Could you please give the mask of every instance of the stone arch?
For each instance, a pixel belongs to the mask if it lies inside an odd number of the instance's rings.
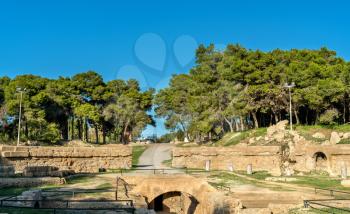
[[[319,152],[315,152],[313,156],[314,164],[314,168],[315,170],[326,171],[328,170],[328,160],[327,156],[324,152],[318,151]]]
[[[190,213],[195,213],[197,207],[199,203],[199,201],[193,196],[192,195],[185,192],[174,190],[176,191],[172,191],[161,193],[157,196],[150,200],[148,204],[148,208],[157,211],[159,211],[167,213],[181,213],[185,214]]]

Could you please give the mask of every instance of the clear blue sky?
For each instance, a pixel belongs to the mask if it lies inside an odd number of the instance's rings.
[[[239,43],[248,48],[262,50],[300,48],[314,49],[324,46],[336,51],[341,56],[348,60],[350,59],[350,19],[349,12],[350,4],[345,1],[302,1],[298,0],[288,1],[219,1],[133,1],[99,0],[92,1],[84,0],[36,1],[0,0],[0,75],[13,76],[30,73],[52,78],[60,76],[71,76],[79,72],[94,70],[101,74],[106,81],[116,78],[138,78],[144,88],[148,87],[163,88],[172,74],[188,72],[193,63],[193,52],[195,45],[214,43],[220,46],[230,43]],[[159,121],[157,130],[148,129],[146,133],[163,133],[164,129]]]

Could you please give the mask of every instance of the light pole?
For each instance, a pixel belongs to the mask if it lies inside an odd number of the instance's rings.
[[[22,108],[22,104],[23,92],[27,90],[26,89],[25,87],[22,91],[22,88],[17,88],[16,91],[19,92],[20,92],[20,102],[19,117],[18,132],[17,141],[17,145],[18,147],[20,142],[20,138],[21,122]]]
[[[284,84],[284,87],[287,88],[288,88],[289,94],[289,107],[290,123],[290,129],[291,131],[293,130],[292,123],[293,125],[292,118],[292,101],[291,90],[294,86],[295,88],[295,84],[293,81],[290,85],[287,83]]]

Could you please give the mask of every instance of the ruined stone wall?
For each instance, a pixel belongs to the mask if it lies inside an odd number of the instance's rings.
[[[348,172],[350,172],[350,145],[305,145],[303,146],[297,146],[295,150],[295,162],[294,169],[298,171],[307,172],[314,170],[316,170],[317,165],[317,161],[316,154],[319,153],[323,153],[326,157],[324,166],[323,170],[328,172],[332,175],[341,175],[341,169],[344,165],[346,167]]]
[[[243,146],[221,147],[208,147],[203,146],[199,147],[177,147],[173,149],[173,156],[172,167],[183,167],[192,168],[205,169],[206,161],[210,159],[210,168],[220,170],[229,170],[232,165],[234,170],[246,170],[248,165],[252,163],[253,171],[267,171],[274,175],[280,175],[281,173],[280,169],[281,163],[281,148],[278,146]]]
[[[13,166],[16,171],[23,171],[28,166],[50,166],[57,167],[61,170],[73,170],[76,172],[98,172],[99,168],[129,168],[132,164],[132,150],[130,147],[121,145],[116,145],[112,146],[90,147],[30,147],[22,146],[18,147],[12,146],[4,146],[0,147],[1,156],[0,165]]]

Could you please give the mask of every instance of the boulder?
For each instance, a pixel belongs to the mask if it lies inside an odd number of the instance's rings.
[[[325,139],[326,137],[323,133],[317,132],[313,134],[312,137],[314,138],[321,139]]]
[[[345,132],[347,133],[344,133],[342,138],[345,139],[349,139],[350,137],[350,132]]]
[[[255,143],[255,142],[254,138],[250,138],[249,140],[249,144],[251,144]]]
[[[267,129],[267,136],[272,136],[273,134],[277,132],[282,132],[280,131],[284,132],[287,124],[288,124],[288,121],[286,120],[284,120],[279,122],[275,125],[271,126]]]
[[[330,144],[333,145],[334,145],[340,142],[341,140],[341,139],[338,133],[337,132],[333,132],[331,133]]]
[[[275,136],[273,136],[276,141],[278,142],[282,142],[283,141],[285,136],[284,132],[279,132],[275,134],[273,135]]]

